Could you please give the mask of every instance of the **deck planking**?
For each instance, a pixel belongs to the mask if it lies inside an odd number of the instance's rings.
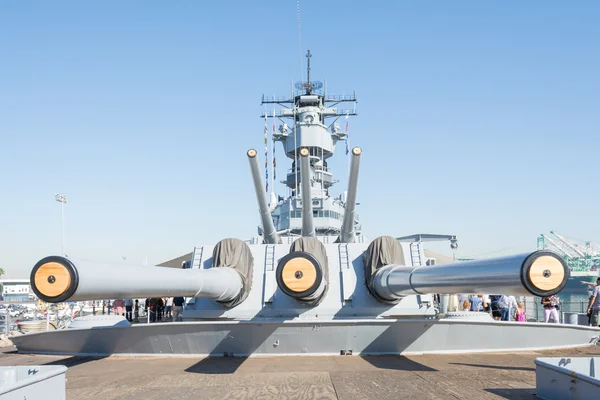
[[[117,356],[101,358],[18,354],[12,349],[5,349],[0,356],[0,365],[67,365],[67,399],[231,399],[397,399],[401,398],[420,399],[535,399],[535,357],[577,357],[600,356],[600,346],[589,346],[584,348],[530,352],[400,356],[320,356],[229,358],[123,357]]]

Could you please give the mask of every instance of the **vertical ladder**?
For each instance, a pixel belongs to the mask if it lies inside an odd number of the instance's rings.
[[[197,269],[201,268],[202,257],[203,253],[203,246],[196,246],[194,249],[192,259],[192,264],[191,268],[193,269]]]
[[[354,289],[356,285],[356,278],[354,272],[351,268],[349,255],[348,250],[348,244],[343,243],[339,245],[339,255],[341,278],[341,300],[343,306],[352,306],[351,302],[353,298]]]
[[[265,261],[264,263],[265,271],[263,275],[263,291],[262,295],[263,299],[263,304],[269,303],[273,303],[275,296],[277,285],[274,271],[275,257],[275,244],[268,244],[265,249]]]
[[[340,244],[339,246],[339,250],[340,268],[343,269],[350,269],[349,260],[348,248],[347,244]]]
[[[265,271],[274,271],[274,263],[275,259],[274,255],[275,251],[275,246],[274,244],[270,244],[266,246],[265,261]]]
[[[412,266],[418,266],[422,265],[421,253],[420,248],[420,242],[413,242],[411,243],[410,244],[410,249]]]

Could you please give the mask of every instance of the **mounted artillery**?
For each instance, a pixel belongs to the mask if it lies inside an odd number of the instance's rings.
[[[281,144],[292,165],[282,182],[287,186],[287,197],[264,191],[256,149],[249,149],[247,155],[261,223],[258,236],[245,241],[229,238],[212,245],[196,246],[190,256],[190,269],[118,265],[54,256],[44,258],[35,265],[31,274],[32,287],[38,298],[49,302],[166,296],[185,296],[186,303],[183,313],[184,323],[163,323],[129,326],[101,326],[25,335],[12,339],[20,351],[69,354],[275,355],[280,354],[396,354],[508,350],[585,345],[597,334],[587,328],[531,323],[508,323],[495,321],[486,313],[450,314],[441,319],[432,295],[468,293],[546,296],[560,292],[568,280],[569,272],[563,259],[552,252],[539,251],[501,258],[435,265],[425,254],[420,241],[404,242],[388,235],[369,240],[363,235],[356,210],[360,163],[363,153],[359,146],[347,151],[350,161],[347,191],[336,198],[330,192],[335,181],[327,163],[338,143],[348,141],[347,132],[340,129],[337,119],[356,115],[356,96],[336,96],[326,93],[321,83],[308,80],[297,84],[290,98],[263,98],[263,103],[282,107],[280,111],[261,115],[284,121],[272,138]],[[353,109],[340,109],[339,104],[355,104]]]

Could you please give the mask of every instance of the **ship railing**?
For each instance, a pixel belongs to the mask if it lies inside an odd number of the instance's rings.
[[[559,300],[559,309],[558,311],[559,321],[549,321],[563,324],[574,324],[575,319],[579,321],[578,325],[588,325],[587,309],[589,301],[584,294],[580,299],[563,301],[559,292],[558,296]],[[541,303],[541,298],[534,296],[520,296],[516,298],[518,302],[522,301],[525,307],[526,322],[544,322],[544,309]],[[439,311],[440,305],[437,300],[437,296],[434,296],[434,304]],[[486,312],[493,316],[493,312],[498,310],[494,309],[490,306]],[[515,321],[513,315],[515,310],[511,309],[510,321]],[[450,312],[463,311],[459,310],[449,309]]]
[[[263,94],[262,99],[262,103],[291,103],[292,101],[289,97],[281,96],[264,96]]]
[[[332,108],[330,109],[334,111],[331,113],[324,113],[325,118],[326,117],[330,117],[349,116],[354,116],[358,115],[356,111],[357,110],[352,109]]]
[[[295,89],[294,92],[294,97],[305,95],[306,95],[306,93],[305,89]],[[314,89],[311,91],[311,95],[318,95],[323,96],[324,94],[323,89]]]
[[[352,101],[356,101],[356,97],[355,93],[350,95],[327,95],[326,99],[324,100],[327,102],[333,102]]]
[[[2,302],[4,312],[0,312],[0,332],[8,336],[15,332],[26,333],[66,328],[72,319],[72,314],[71,314],[67,303],[54,305],[46,304],[41,308],[37,301],[30,300],[24,301],[4,301]],[[12,304],[11,311],[7,308]]]
[[[328,167],[323,166],[315,169],[316,173],[324,172],[330,175],[332,175],[331,171],[330,173]],[[290,168],[286,170],[288,175],[296,173],[295,172],[293,168]],[[300,169],[298,167],[297,172],[300,173]]]

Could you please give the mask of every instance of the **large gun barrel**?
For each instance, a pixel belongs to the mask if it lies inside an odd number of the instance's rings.
[[[486,294],[531,295],[543,297],[558,293],[565,287],[569,276],[569,271],[566,264],[562,258],[554,253],[547,251],[536,251],[536,252],[498,258],[451,263],[442,265],[409,267],[396,265],[389,265],[379,268],[373,277],[372,288],[376,294],[385,300],[397,300],[407,295],[422,294],[458,294],[463,293]]]
[[[278,242],[278,238],[267,202],[266,195],[262,185],[260,169],[258,162],[256,150],[250,149],[247,153],[248,157],[255,190],[259,208],[263,231],[263,239],[266,244],[274,244]]]
[[[341,230],[340,235],[340,242],[343,243],[355,242],[355,215],[356,199],[359,170],[361,151],[359,147],[352,148],[352,153],[347,196],[345,207],[346,207]]]
[[[302,194],[302,237],[314,237],[315,233],[313,221],[312,198],[312,194],[310,180],[310,162],[308,149],[304,148],[300,151],[301,182]]]
[[[60,256],[49,256],[39,261],[32,270],[30,280],[33,291],[41,300],[52,303],[70,301],[124,298],[145,298],[169,296],[208,298],[221,302],[233,301],[244,288],[242,276],[233,268],[225,267],[205,269],[180,269],[132,265],[113,264],[67,258]]]

